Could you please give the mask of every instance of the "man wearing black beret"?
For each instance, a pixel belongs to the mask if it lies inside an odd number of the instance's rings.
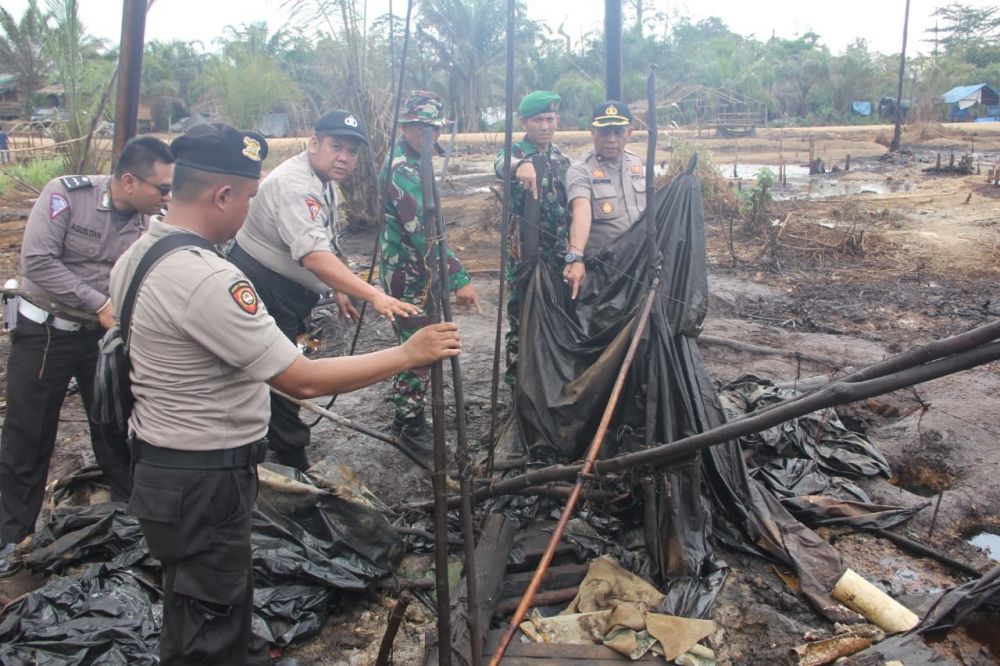
[[[268,153],[264,137],[223,124],[197,125],[171,144],[175,165],[172,203],[164,218],[154,218],[147,233],[124,254],[111,272],[111,297],[120,318],[124,298],[145,255],[176,245],[150,267],[139,287],[128,332],[131,388],[135,403],[129,421],[135,464],[129,512],[139,520],[151,554],[163,564],[163,620],[160,637],[160,663],[164,666],[199,663],[219,665],[271,664],[266,643],[251,633],[253,578],[250,537],[252,512],[257,490],[256,466],[267,449],[268,384],[300,399],[354,390],[415,366],[421,366],[460,353],[456,325],[439,324],[398,347],[350,358],[305,359],[275,323],[247,276],[214,249],[235,237],[257,192],[261,163]]]
[[[338,256],[338,213],[335,183],[348,177],[355,169],[361,145],[369,143],[364,126],[358,117],[348,111],[334,110],[320,117],[305,151],[285,161],[263,179],[246,221],[229,253],[229,258],[251,279],[260,297],[284,334],[293,341],[307,330],[306,323],[320,296],[334,288],[341,315],[350,320],[358,316],[348,297],[353,296],[370,302],[376,311],[390,318],[418,314],[417,307],[393,298],[354,275]],[[309,467],[306,449],[310,441],[310,429],[300,420],[298,405],[282,397],[272,394],[269,440],[279,462],[303,470]]]

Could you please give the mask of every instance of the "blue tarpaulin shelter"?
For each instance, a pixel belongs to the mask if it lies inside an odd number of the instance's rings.
[[[851,101],[851,109],[852,113],[863,116],[870,116],[872,113],[872,103],[869,101]]]
[[[943,102],[949,106],[948,119],[952,121],[972,120],[982,117],[987,117],[991,115],[991,111],[1000,104],[1000,96],[995,88],[987,84],[975,84],[977,85],[960,86],[953,88],[942,95]]]

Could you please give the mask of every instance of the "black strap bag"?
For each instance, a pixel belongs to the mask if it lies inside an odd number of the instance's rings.
[[[171,253],[184,248],[194,246],[205,248],[217,253],[217,249],[207,240],[195,234],[186,232],[169,234],[153,243],[140,260],[124,298],[119,321],[106,331],[99,345],[99,349],[91,413],[92,419],[113,435],[126,435],[128,427],[128,420],[134,404],[130,383],[129,342],[130,326],[135,303],[140,287],[151,268],[161,259]]]

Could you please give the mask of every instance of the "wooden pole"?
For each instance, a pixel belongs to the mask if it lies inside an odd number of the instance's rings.
[[[443,363],[439,361],[431,365],[431,407],[434,448],[432,484],[435,507],[434,515],[435,531],[435,568],[438,641],[438,659],[441,666],[451,666],[450,595],[448,568],[447,447],[445,437],[443,379]],[[433,166],[434,126],[426,125],[422,131],[420,154],[420,176],[424,213],[424,237],[430,242],[436,235],[436,204],[434,195]],[[438,263],[433,256],[428,262],[429,282],[425,310],[432,324],[440,321],[441,311],[438,303],[450,297],[444,287],[445,276],[439,274]]]
[[[906,0],[905,8],[902,43],[898,80],[894,134],[890,147],[890,153],[899,150],[901,141],[901,130],[903,115],[903,87],[905,72],[908,20],[910,5],[910,0]]]
[[[137,117],[139,104],[144,43],[144,34],[147,4],[146,0],[123,0],[122,24],[118,71],[119,72],[115,119],[112,162],[116,162],[127,141],[136,135],[137,128]]]

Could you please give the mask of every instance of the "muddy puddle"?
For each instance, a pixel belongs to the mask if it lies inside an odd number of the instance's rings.
[[[993,561],[1000,562],[1000,525],[987,525],[985,526],[979,526],[966,532],[965,537],[968,542],[986,554]]]
[[[785,164],[786,183],[782,185],[775,185],[771,191],[774,200],[818,200],[827,198],[861,194],[884,194],[914,191],[917,186],[914,182],[887,178],[880,174],[857,171],[840,171],[817,175],[809,175],[808,166],[796,164]],[[756,164],[735,164],[735,177],[733,164],[718,166],[719,172],[738,187],[752,187],[759,173],[764,169],[768,169],[777,177],[778,165]]]

